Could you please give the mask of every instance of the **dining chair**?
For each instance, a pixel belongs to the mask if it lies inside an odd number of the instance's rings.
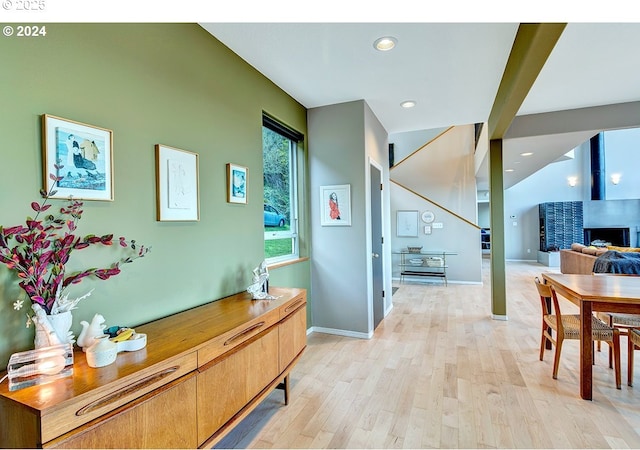
[[[629,336],[629,330],[632,328],[640,328],[640,314],[621,313],[599,312],[595,315],[601,320],[610,326],[617,328],[620,332],[620,336]],[[609,353],[609,367],[612,368],[612,353],[610,348]],[[600,350],[600,346],[598,342],[598,350]]]
[[[596,316],[601,320],[610,326],[619,329],[621,336],[628,336],[628,330],[631,328],[640,328],[640,314],[621,313],[603,312],[597,312]],[[615,276],[637,276],[639,275],[630,274],[594,273],[594,275]],[[609,367],[612,368],[612,362],[613,356],[610,346],[609,351]],[[601,346],[599,341],[596,347],[600,352]]]
[[[634,354],[635,349],[640,349],[640,329],[634,328],[629,328],[628,331],[628,386],[633,386]]]
[[[562,314],[556,293],[552,286],[541,282],[539,278],[535,276],[535,283],[540,297],[542,309],[542,329],[540,347],[540,360],[543,360],[546,342],[549,342],[555,346],[553,374],[553,379],[557,379],[561,350],[565,339],[580,340],[580,314]],[[621,389],[620,350],[620,331],[592,315],[592,337],[594,341],[605,341],[612,349],[613,353],[616,388]],[[551,299],[552,307],[549,307],[547,299]],[[555,332],[555,339],[552,333]]]

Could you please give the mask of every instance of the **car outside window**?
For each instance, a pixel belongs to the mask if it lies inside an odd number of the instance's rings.
[[[265,258],[268,263],[272,263],[297,258],[299,246],[298,221],[296,157],[298,144],[302,139],[302,135],[277,122],[265,114],[263,118],[262,136],[263,140],[264,205],[263,223],[264,227],[264,246]]]

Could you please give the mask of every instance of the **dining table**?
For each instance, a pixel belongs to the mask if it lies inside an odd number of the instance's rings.
[[[583,399],[592,400],[592,366],[593,356],[592,333],[592,314],[597,311],[605,312],[635,313],[640,314],[640,276],[625,276],[610,274],[568,274],[545,272],[541,274],[546,283],[551,285],[557,294],[569,300],[580,308],[581,327],[580,340],[580,394]]]

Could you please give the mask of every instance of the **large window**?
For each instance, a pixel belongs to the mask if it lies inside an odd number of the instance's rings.
[[[263,140],[264,201],[264,242],[265,258],[271,263],[295,258],[299,256],[298,233],[297,168],[296,158],[298,145],[303,141],[301,134],[284,126],[265,114],[263,118],[262,136]]]

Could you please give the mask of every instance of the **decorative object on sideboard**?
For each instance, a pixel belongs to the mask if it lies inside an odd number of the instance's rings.
[[[118,326],[113,326],[104,330],[104,333],[108,335],[111,341],[116,343],[118,348],[118,353],[122,351],[136,351],[146,346],[146,334],[140,333],[136,333],[134,329],[128,327]]]
[[[75,234],[78,222],[82,218],[83,202],[70,197],[60,208],[57,214],[46,213],[53,206],[50,202],[56,192],[56,185],[64,178],[53,174],[49,176],[55,182],[47,192],[44,188],[40,191],[42,199],[40,203],[33,201],[30,208],[37,214],[32,218],[28,216],[25,225],[18,225],[7,228],[0,226],[0,262],[15,272],[20,280],[18,284],[29,297],[35,316],[27,315],[27,328],[34,322],[40,334],[35,340],[36,347],[54,345],[73,341],[73,335],[64,330],[59,333],[51,332],[52,328],[48,315],[63,313],[75,309],[77,303],[91,294],[91,292],[79,297],[70,299],[67,289],[70,285],[79,283],[89,276],[105,280],[120,273],[122,265],[143,257],[149,252],[150,247],[137,244],[135,240],[128,241],[122,236],[118,241],[120,246],[127,250],[127,254],[106,268],[92,268],[66,273],[66,265],[74,250],[80,250],[94,245],[113,246],[113,234],[98,236],[91,234],[80,236]],[[14,310],[20,310],[23,305],[23,299],[16,299],[13,304]],[[55,168],[59,173],[64,166],[56,163]]]
[[[247,292],[249,292],[254,300],[272,300],[278,298],[268,294],[268,287],[269,273],[266,265],[266,261],[262,261],[261,264],[252,271],[253,275],[253,283],[247,288]]]
[[[77,342],[78,346],[80,346],[84,353],[94,342],[94,338],[104,334],[105,325],[105,321],[104,317],[100,314],[96,313],[90,324],[86,321],[81,321],[80,323],[83,328],[78,337]]]
[[[423,247],[424,246],[408,246],[406,250],[410,253],[420,253]]]
[[[11,354],[7,368],[7,376],[9,380],[9,390],[14,391],[26,387],[43,384],[71,375],[73,372],[73,347],[71,343],[68,343]]]
[[[94,338],[94,342],[86,351],[86,358],[88,366],[95,368],[103,367],[115,362],[118,352],[116,343],[110,340],[109,335],[103,335]]]

